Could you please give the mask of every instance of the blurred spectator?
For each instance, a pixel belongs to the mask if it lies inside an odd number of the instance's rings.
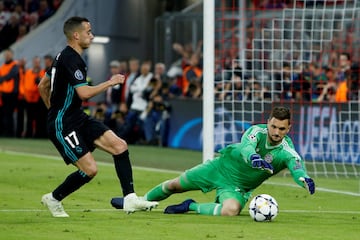
[[[19,4],[19,3],[15,5],[14,10],[13,12],[18,14],[19,18],[19,22],[20,24],[24,24],[25,25],[28,19],[28,13],[23,10],[23,8],[22,4]]]
[[[40,4],[39,0],[27,0],[25,3],[25,10],[29,13],[37,12],[40,6]]]
[[[46,54],[43,58],[44,62],[44,66],[46,73],[51,67],[53,62],[53,58],[52,55],[47,54],[47,56]]]
[[[33,13],[29,14],[28,21],[28,31],[31,31],[35,29],[39,24],[38,20],[39,16],[38,18],[38,13],[36,12],[31,12]]]
[[[28,32],[27,31],[27,26],[23,24],[20,24],[18,28],[18,35],[16,41],[18,41],[25,37]]]
[[[347,71],[345,74],[344,80],[343,80],[339,82],[338,81],[338,85],[336,91],[335,97],[335,101],[341,103],[341,102],[345,102],[349,100],[349,85],[351,81],[351,75],[350,71]]]
[[[132,96],[132,102],[128,113],[125,121],[125,125],[120,134],[120,137],[124,139],[128,142],[132,142],[137,141],[142,132],[142,123],[140,118],[140,114],[146,109],[148,103],[143,94],[153,76],[153,73],[151,73],[151,61],[144,61],[141,65],[140,75],[136,78],[130,86],[130,92]],[[137,129],[134,128],[137,127]]]
[[[162,84],[162,82],[157,78],[153,77],[153,79],[152,77],[148,83],[147,87],[143,90],[143,93],[142,98],[146,100],[147,102],[151,100],[154,96],[159,94]]]
[[[15,132],[14,131],[14,119],[13,115],[16,108],[17,107],[19,87],[19,68],[13,57],[13,51],[10,49],[6,49],[4,53],[4,64],[0,68],[0,81],[2,93],[3,113],[2,123],[0,128],[4,129],[4,135],[9,137],[13,137]]]
[[[192,46],[192,44],[190,43],[185,44],[184,46],[179,43],[173,43],[173,47],[174,51],[176,51],[182,58],[182,62],[187,63],[189,60],[191,56],[194,52]]]
[[[125,123],[126,117],[128,113],[128,109],[126,103],[122,102],[121,102],[118,109],[112,113],[110,118],[108,122],[106,124],[117,134],[121,133],[124,127],[125,127]]]
[[[129,108],[132,102],[132,95],[130,91],[130,87],[134,81],[140,74],[139,70],[140,66],[139,60],[137,58],[131,57],[128,62],[129,68],[129,74],[128,74],[124,84],[123,83],[122,98],[122,102],[125,102],[128,108]]]
[[[182,70],[181,66],[177,66],[177,64],[172,64],[172,65],[166,74],[167,75],[169,92],[172,95],[170,96],[177,97],[182,96],[182,90],[178,84],[178,82],[180,82],[182,78]]]
[[[40,0],[39,5],[38,14],[39,18],[38,20],[39,24],[43,22],[53,15],[54,14],[54,10],[50,8],[50,7],[47,0]]]
[[[25,71],[25,75],[24,82],[24,95],[26,103],[26,114],[27,118],[26,123],[26,137],[38,137],[38,130],[45,127],[38,124],[42,121],[38,118],[43,117],[39,112],[41,105],[41,100],[39,92],[37,87],[40,80],[45,74],[45,70],[41,68],[41,58],[37,56],[32,59],[32,68]]]
[[[25,90],[24,83],[26,67],[26,62],[27,62],[25,58],[22,58],[17,61],[19,69],[19,86],[18,101],[16,109],[17,114],[16,115],[16,137],[20,138],[25,136],[24,124],[25,116],[25,109],[26,105],[25,96]]]
[[[185,95],[185,96],[189,98],[198,99],[202,98],[202,86],[201,82],[196,81],[192,81],[188,86],[188,89]]]
[[[262,87],[261,85],[256,79],[252,78],[248,80],[245,86],[244,93],[244,100],[261,101],[268,97],[266,94],[267,94],[267,89]]]
[[[182,81],[180,84],[180,86],[182,90],[184,95],[187,95],[187,92],[190,91],[189,88],[190,83],[192,83],[192,87],[201,85],[202,77],[202,68],[200,65],[200,59],[199,55],[194,53],[195,54],[192,54],[189,60],[189,63],[184,65],[183,68],[183,76]]]
[[[295,101],[310,101],[311,99],[311,92],[312,74],[310,70],[309,65],[305,64],[303,66],[302,72],[293,79],[292,84],[293,94]]]
[[[121,74],[128,75],[129,73],[129,71],[128,62],[123,60],[121,61],[119,61],[119,65],[120,71]]]
[[[9,48],[11,44],[15,42],[17,38],[19,33],[19,28],[18,30],[19,24],[19,17],[17,13],[12,13],[9,20],[0,32],[0,51],[5,50],[3,49]]]
[[[335,102],[336,100],[335,96],[337,89],[337,84],[336,75],[335,71],[331,68],[325,67],[324,70],[325,70],[326,80],[327,78],[326,83],[323,87],[321,93],[317,99],[315,100],[319,102],[325,101],[323,102]]]
[[[284,0],[266,0],[262,2],[264,3],[263,4],[264,8],[269,9],[281,9],[286,7],[287,6]]]
[[[162,82],[165,82],[166,80],[166,67],[164,63],[160,62],[159,62],[155,64],[154,71],[154,77],[158,79]]]
[[[105,102],[98,102],[92,114],[91,115],[97,120],[104,123],[106,122],[106,120],[107,106]]]
[[[0,31],[1,31],[3,27],[7,24],[8,20],[10,19],[11,13],[5,8],[4,1],[0,1]]]
[[[310,70],[312,86],[312,100],[316,100],[318,98],[322,91],[323,86],[326,84],[327,79],[322,67],[317,63],[311,63],[310,66]]]
[[[349,53],[344,52],[339,55],[339,65],[338,74],[337,78],[340,83],[346,79],[346,72],[351,70],[351,57]]]
[[[338,87],[342,86],[344,90],[345,81],[347,82],[346,84],[348,89],[347,92],[348,96],[347,97],[348,100],[358,100],[359,98],[359,88],[360,80],[359,67],[358,63],[352,63],[350,54],[345,52],[341,52],[339,56],[339,71],[337,76],[338,82],[344,83]]]
[[[276,90],[281,91],[280,98],[285,100],[289,100],[292,99],[293,95],[292,89],[293,81],[293,73],[290,64],[286,62],[283,62],[283,64],[282,68],[278,73],[274,74]]]
[[[55,11],[58,10],[58,9],[61,5],[63,1],[64,0],[52,0],[52,6]]]
[[[121,87],[120,85],[116,85],[112,87],[107,89],[106,94],[106,103],[110,108],[113,112],[114,111],[119,108],[119,106],[121,99]],[[116,60],[112,60],[109,65],[110,69],[110,73],[108,79],[112,78],[110,77],[116,74],[120,74],[121,72],[120,66],[120,62]]]
[[[160,94],[157,94],[150,100],[145,111],[143,112],[142,117],[144,120],[144,132],[146,144],[152,145],[156,145],[167,146],[167,141],[169,128],[170,106],[168,102],[164,100]]]
[[[182,95],[181,90],[176,84],[176,80],[174,81],[168,80],[170,81],[164,82],[162,83],[160,91],[162,96],[164,100],[169,101],[167,100],[173,99]]]

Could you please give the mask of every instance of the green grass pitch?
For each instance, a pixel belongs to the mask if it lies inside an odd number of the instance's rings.
[[[120,195],[120,188],[110,156],[97,150],[94,154],[99,166],[99,172],[94,180],[64,200],[65,210],[70,214],[70,218],[60,219],[51,217],[49,212],[40,204],[41,195],[50,191],[75,169],[65,165],[52,145],[46,140],[30,140],[0,139],[0,238],[5,240],[34,239],[38,240],[45,239],[77,239],[81,240],[112,239],[166,240],[177,239],[298,239],[358,239],[360,222],[360,180],[355,178],[344,179],[315,178],[318,190],[314,196],[308,195],[305,190],[295,185],[291,178],[283,175],[274,177],[257,189],[254,194],[266,193],[275,197],[279,204],[280,212],[274,222],[257,223],[250,219],[246,206],[238,217],[224,217],[202,216],[194,214],[166,215],[161,212],[167,205],[180,202],[190,197],[200,202],[211,202],[214,198],[214,193],[191,192],[174,195],[160,203],[159,207],[151,212],[139,212],[129,215],[110,206],[110,198]],[[167,149],[152,147],[129,146],[134,169],[135,187],[138,195],[142,195],[150,188],[167,179],[177,176],[179,172],[201,162],[201,153],[191,151]]]

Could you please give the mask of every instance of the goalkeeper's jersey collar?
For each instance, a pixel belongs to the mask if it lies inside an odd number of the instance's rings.
[[[273,146],[269,144],[268,139],[269,138],[266,138],[265,147],[267,149],[274,149],[282,146],[282,145],[285,140],[285,138],[283,138],[281,142],[278,144]]]

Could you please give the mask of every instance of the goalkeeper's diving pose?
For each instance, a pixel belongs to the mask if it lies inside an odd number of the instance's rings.
[[[214,203],[198,203],[191,199],[189,199],[179,204],[166,207],[164,213],[170,214],[183,213],[191,211],[206,215],[211,215],[234,216],[239,214],[251,196],[251,193],[268,178],[287,168],[290,172],[295,182],[302,187],[308,190],[310,194],[314,194],[315,190],[315,183],[307,174],[303,160],[295,150],[291,139],[287,135],[291,126],[291,114],[288,108],[282,107],[274,107],[266,124],[252,125],[243,135],[240,143],[236,143],[223,148],[218,156],[213,159],[198,165],[186,171],[176,178],[162,183],[155,187],[145,194],[144,199],[150,201],[160,201],[166,199],[172,194],[195,190],[200,190],[205,193],[215,190],[217,195]],[[113,198],[112,203],[114,207],[121,208],[121,198]]]

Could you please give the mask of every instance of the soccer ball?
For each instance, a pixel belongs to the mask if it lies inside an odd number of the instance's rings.
[[[251,218],[258,222],[268,221],[272,221],[278,214],[278,205],[276,200],[271,196],[267,194],[262,194],[254,197],[251,201],[249,205],[249,213]]]

